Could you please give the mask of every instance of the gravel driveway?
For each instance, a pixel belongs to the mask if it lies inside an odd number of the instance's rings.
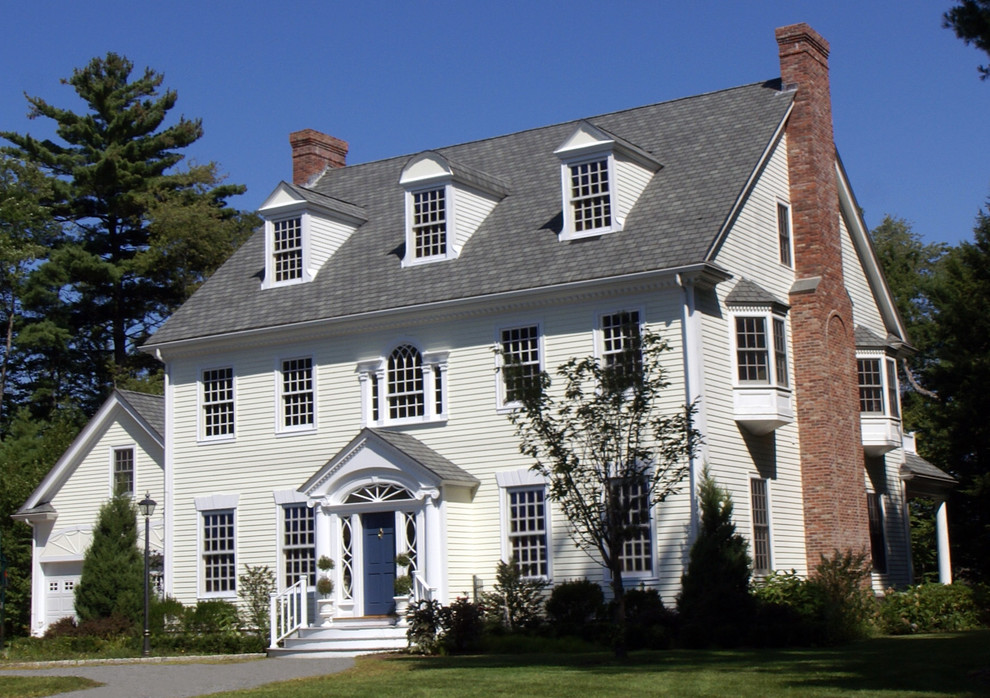
[[[157,659],[119,662],[50,663],[17,669],[0,669],[0,676],[81,676],[106,684],[99,687],[58,694],[59,698],[179,698],[193,697],[216,692],[249,688],[268,683],[306,677],[325,675],[345,670],[354,664],[353,658],[286,658],[272,659],[258,658],[231,660],[228,656],[167,663]]]

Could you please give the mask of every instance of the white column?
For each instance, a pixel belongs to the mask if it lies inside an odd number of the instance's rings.
[[[950,556],[946,501],[941,499],[938,503],[935,520],[936,528],[936,543],[938,559],[939,575],[939,582],[943,584],[952,584],[952,576]]]
[[[324,555],[334,560],[333,542],[331,524],[331,516],[325,512],[321,505],[317,504],[315,508],[316,512],[315,533],[315,552],[317,560]]]
[[[439,504],[436,497],[428,496],[425,499],[425,550],[419,551],[421,555],[425,554],[425,562],[426,582],[432,588],[437,590],[442,604],[446,601],[445,595],[446,585],[443,570],[443,542]]]

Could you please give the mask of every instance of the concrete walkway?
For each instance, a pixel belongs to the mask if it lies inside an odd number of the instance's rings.
[[[218,692],[244,689],[279,681],[330,674],[350,668],[355,661],[351,658],[292,658],[266,659],[261,655],[254,655],[250,658],[233,659],[223,656],[210,658],[162,660],[129,660],[125,662],[83,662],[77,663],[55,662],[34,665],[30,668],[7,669],[0,667],[0,676],[75,676],[88,678],[106,685],[87,689],[57,694],[61,698],[186,698]]]

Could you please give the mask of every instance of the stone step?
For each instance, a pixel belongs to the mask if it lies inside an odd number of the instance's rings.
[[[333,626],[328,628],[320,627],[303,628],[296,635],[285,639],[282,648],[269,649],[267,654],[271,657],[302,656],[345,656],[403,649],[407,647],[406,628],[394,626],[389,622],[378,619],[348,619],[341,621],[335,621]]]

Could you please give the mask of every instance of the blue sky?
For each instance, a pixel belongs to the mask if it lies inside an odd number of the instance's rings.
[[[292,178],[288,132],[311,127],[350,142],[349,163],[365,162],[764,80],[780,75],[773,28],[805,20],[829,41],[836,141],[870,228],[888,213],[909,220],[927,242],[971,240],[974,218],[990,197],[990,82],[979,81],[976,66],[989,58],[941,27],[941,16],[952,0],[851,1],[668,2],[498,0],[445,2],[274,2],[201,0],[158,3],[100,0],[81,2],[36,0],[3,4],[4,39],[0,46],[0,128],[50,137],[50,124],[26,119],[25,91],[62,107],[82,108],[71,89],[58,81],[93,58],[114,50],[165,75],[165,84],[180,94],[174,113],[203,119],[205,136],[186,152],[195,162],[217,161],[230,180],[249,187],[235,205],[255,209],[282,179]]]

